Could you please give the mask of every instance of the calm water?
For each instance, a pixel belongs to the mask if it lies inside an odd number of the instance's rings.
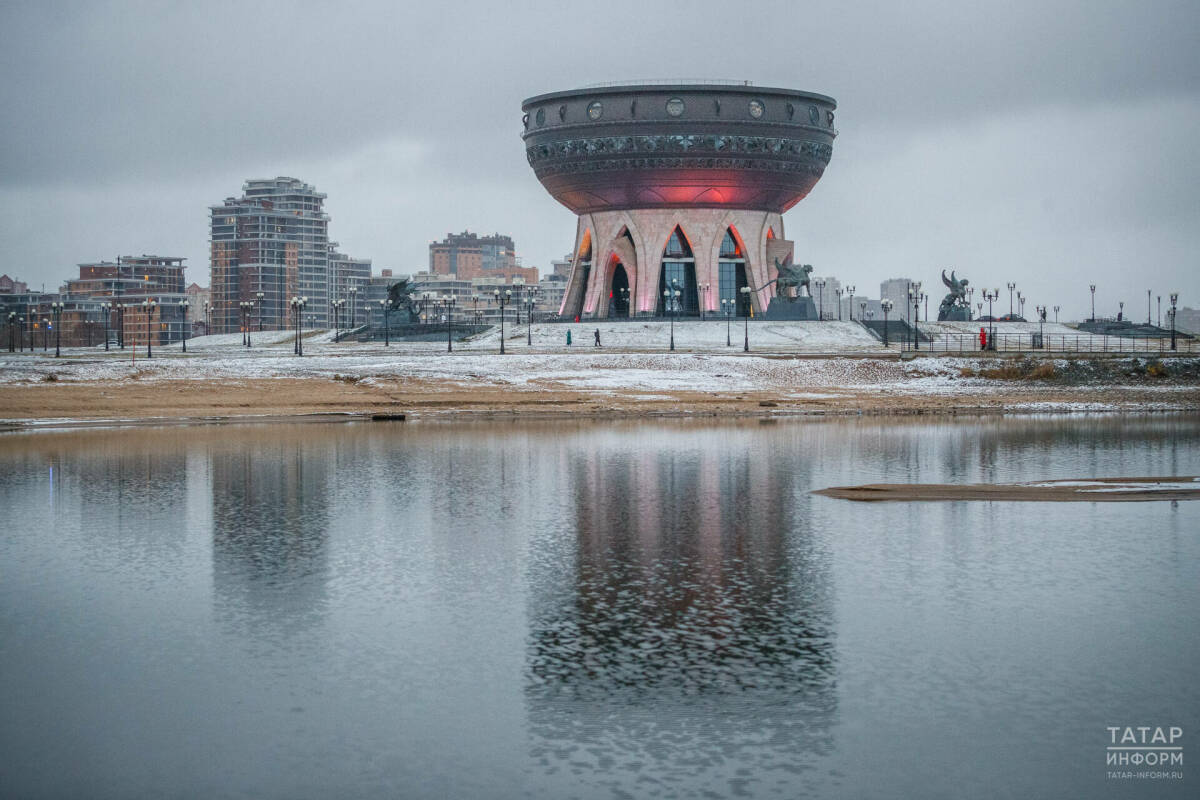
[[[1184,416],[1135,420],[1042,418],[913,424],[893,421],[277,425],[87,431],[0,436],[0,794],[6,796],[391,797],[1091,797],[1186,796],[1197,781],[1107,781],[1108,725],[1183,725],[1186,764],[1200,753],[1200,503],[1015,503],[854,504],[812,495],[809,490],[860,481],[935,482],[1200,474],[1200,420]]]

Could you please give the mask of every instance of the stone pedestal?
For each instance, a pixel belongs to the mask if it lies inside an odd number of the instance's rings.
[[[970,321],[970,312],[968,308],[961,306],[955,306],[948,309],[939,309],[938,321]]]
[[[818,321],[818,316],[816,305],[812,297],[805,296],[792,299],[776,296],[770,300],[764,319],[771,321]]]

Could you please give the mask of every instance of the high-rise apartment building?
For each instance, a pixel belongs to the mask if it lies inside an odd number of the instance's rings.
[[[551,260],[551,274],[569,279],[573,265],[573,255],[567,254],[562,259]]]
[[[0,276],[0,294],[18,294],[28,292],[28,286],[26,282],[17,280],[5,274]]]
[[[360,304],[367,302],[367,288],[370,284],[372,264],[371,259],[359,259],[337,252],[335,243],[331,243],[329,258],[329,301],[344,300],[347,305],[356,302]]]
[[[285,328],[290,322],[289,300],[294,296],[308,297],[305,324],[326,328],[329,317],[329,263],[328,216],[322,208],[326,195],[293,177],[247,180],[240,198],[227,198],[222,205],[211,206],[211,263],[212,322],[214,334],[239,330],[241,301],[255,303],[251,318],[270,328]]]
[[[496,280],[520,278],[527,283],[536,283],[538,279],[537,268],[526,268],[519,265],[513,240],[510,236],[498,234],[482,236],[466,231],[460,234],[448,234],[441,242],[431,242],[429,250],[429,272],[439,275],[453,275],[462,280],[470,280],[481,277]]]
[[[880,293],[881,299],[888,299],[892,301],[894,308],[890,313],[892,319],[911,320],[912,312],[912,305],[908,295],[909,287],[913,285],[913,279],[907,278],[895,278],[882,281],[880,287]]]

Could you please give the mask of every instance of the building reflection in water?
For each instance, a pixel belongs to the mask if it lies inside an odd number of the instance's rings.
[[[326,438],[306,443],[298,433],[293,437],[251,440],[213,450],[211,455],[214,595],[221,619],[236,627],[248,626],[256,636],[270,636],[282,639],[311,627],[320,617],[325,604],[328,575],[327,533],[329,526],[330,467],[334,462]]]
[[[568,459],[568,489],[576,500],[573,526],[534,542],[526,691],[534,760],[551,775],[639,795],[658,780],[673,787],[706,788],[722,796],[742,791],[791,794],[815,757],[832,749],[831,729],[836,709],[834,648],[828,568],[806,525],[807,487],[797,473],[807,471],[802,453],[754,457],[741,438],[737,452],[671,447],[656,451],[632,446],[623,452],[577,452]]]

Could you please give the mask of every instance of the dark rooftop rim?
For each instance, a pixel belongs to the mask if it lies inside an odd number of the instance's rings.
[[[527,110],[533,106],[561,99],[609,95],[626,95],[640,93],[650,93],[659,94],[669,91],[692,92],[712,92],[746,94],[782,95],[827,103],[836,108],[838,103],[833,97],[813,92],[743,83],[730,84],[726,83],[635,83],[626,85],[605,85],[546,93],[528,98],[522,102],[522,111]]]

